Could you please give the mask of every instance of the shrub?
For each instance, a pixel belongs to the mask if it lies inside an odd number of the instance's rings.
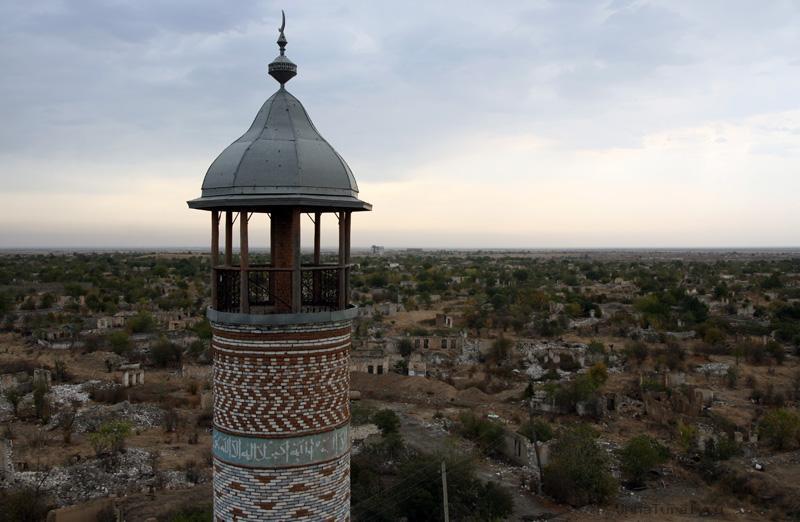
[[[737,387],[739,376],[739,370],[736,366],[732,366],[728,368],[726,375],[726,381],[729,388],[734,389]]]
[[[413,351],[413,345],[410,339],[404,338],[398,343],[398,349],[400,354],[404,357],[408,357]]]
[[[362,425],[370,423],[373,415],[375,413],[373,408],[372,408],[363,402],[354,401],[351,405],[351,424],[355,426]]]
[[[460,417],[460,432],[462,436],[475,442],[482,451],[489,455],[494,455],[499,451],[500,447],[504,440],[503,433],[504,431],[502,425],[491,420],[482,418],[471,412],[465,412]]]
[[[16,416],[18,412],[18,407],[22,397],[16,388],[9,388],[4,392],[4,396],[7,401],[11,404],[13,413]]]
[[[639,341],[631,342],[626,346],[625,351],[626,361],[634,361],[640,366],[647,358],[649,354],[649,347],[645,342]]]
[[[146,333],[154,331],[156,327],[156,323],[152,315],[145,311],[140,311],[128,321],[128,327],[132,333]]]
[[[108,337],[108,341],[112,351],[119,355],[123,355],[129,352],[131,348],[131,344],[129,336],[125,331],[112,332]]]
[[[33,394],[35,414],[38,419],[45,423],[49,420],[50,409],[48,400],[47,399],[47,389],[46,384],[39,382],[34,388]]]
[[[213,518],[213,513],[211,505],[204,507],[190,507],[184,508],[177,512],[170,515],[169,522],[211,522]]]
[[[544,469],[543,480],[544,490],[558,501],[578,506],[594,503],[604,503],[611,499],[616,490],[616,483],[611,474],[609,456],[596,444],[596,434],[588,427],[580,425],[565,431],[552,447],[550,462]]]
[[[120,451],[124,448],[125,440],[131,434],[132,424],[126,421],[113,420],[103,423],[97,431],[89,434],[89,440],[97,456],[107,452],[116,453]]]
[[[780,408],[768,412],[763,418],[759,426],[759,435],[761,439],[776,450],[785,450],[795,448],[800,440],[800,416],[794,411],[784,408]]]
[[[607,367],[604,362],[599,362],[590,368],[588,374],[589,378],[595,387],[599,388],[601,386],[607,381],[608,377],[608,372]]]
[[[668,454],[667,449],[655,440],[647,435],[639,435],[629,440],[620,453],[620,460],[623,473],[629,481],[631,486],[639,486],[643,485],[647,474],[650,470],[666,461]]]
[[[152,349],[150,355],[154,364],[160,367],[164,367],[177,365],[180,362],[182,354],[180,347],[170,342],[165,338],[161,338]]]
[[[50,507],[48,499],[46,499],[40,490],[32,487],[24,487],[19,489],[0,489],[0,518],[0,522],[33,522],[45,520]]]
[[[395,433],[399,430],[400,424],[400,420],[396,413],[389,409],[382,409],[374,414],[372,417],[372,421],[381,431],[384,436],[391,433]]]
[[[601,354],[599,355],[605,354],[605,347],[604,343],[596,340],[592,340],[588,345],[588,349],[589,353],[594,354]]]
[[[786,355],[784,348],[778,343],[774,341],[770,341],[765,348],[765,351],[771,356],[779,366],[784,362]]]
[[[677,431],[678,443],[686,453],[692,452],[696,446],[698,431],[695,426],[684,424],[679,421],[677,427]]]
[[[527,422],[521,426],[519,433],[532,441],[535,437],[538,442],[546,442],[552,439],[554,434],[553,429],[549,423],[540,419],[536,419]]]
[[[724,460],[727,460],[739,454],[741,449],[738,443],[731,437],[724,436],[715,441],[712,439],[707,440],[703,456],[706,461],[713,463]]]

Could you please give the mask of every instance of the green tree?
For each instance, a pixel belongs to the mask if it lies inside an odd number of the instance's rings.
[[[398,344],[398,350],[400,354],[404,357],[408,357],[413,351],[413,344],[410,339],[406,338],[402,338]]]
[[[649,355],[649,346],[644,342],[638,340],[627,345],[625,349],[626,360],[633,360],[640,365],[646,360]]]
[[[493,483],[483,483],[476,477],[473,463],[467,459],[457,459],[444,457],[447,471],[449,512],[450,520],[470,522],[505,520],[513,511],[513,500],[509,493],[503,488]],[[397,503],[398,518],[404,517],[410,522],[437,522],[443,520],[441,473],[441,458],[422,454],[403,463],[398,472],[398,485],[394,491],[402,501]]]
[[[396,413],[389,409],[383,409],[372,415],[372,421],[381,431],[384,436],[385,436],[391,433],[395,433],[399,430],[400,424],[400,420]]]
[[[182,351],[180,347],[171,342],[163,336],[152,348],[150,354],[153,364],[159,367],[164,367],[177,365],[180,363],[182,356]]]
[[[475,442],[482,451],[489,455],[494,455],[498,454],[504,439],[504,428],[500,423],[480,417],[469,411],[461,414],[459,418],[460,424],[460,432],[462,436]]]
[[[667,449],[654,439],[646,435],[641,435],[631,438],[622,449],[620,453],[620,462],[623,473],[628,480],[631,486],[642,486],[648,473],[657,466],[665,462],[668,457],[668,453]]]
[[[22,396],[16,388],[9,388],[4,392],[4,396],[7,401],[11,404],[13,413],[16,416],[18,413],[18,407],[21,400]]]
[[[0,522],[37,522],[45,520],[48,512],[52,507],[49,499],[45,496],[40,488],[27,486],[19,489],[5,488],[0,488],[0,518]]]
[[[125,444],[125,440],[130,436],[132,429],[132,425],[130,422],[118,420],[112,420],[103,423],[97,431],[89,434],[89,440],[97,456],[107,452],[116,453],[122,450]]]
[[[776,450],[786,450],[796,448],[800,442],[800,417],[797,412],[786,408],[781,408],[770,411],[766,414],[761,421],[759,427],[759,437]]]
[[[698,430],[695,426],[686,424],[678,420],[677,429],[677,434],[678,442],[682,449],[687,453],[691,453],[696,449]]]
[[[132,333],[146,333],[153,332],[157,326],[154,319],[147,311],[140,311],[128,321],[128,327]]]
[[[512,341],[503,337],[500,337],[494,341],[490,349],[488,358],[496,365],[499,365],[508,360],[513,345]]]
[[[108,341],[112,351],[119,355],[123,355],[129,352],[131,348],[131,343],[129,335],[123,331],[117,331],[109,334]]]
[[[598,362],[589,369],[588,374],[589,378],[594,385],[594,386],[598,388],[603,385],[607,381],[608,377],[608,370],[606,365],[602,362]]]
[[[35,414],[37,418],[46,423],[49,418],[49,404],[47,400],[47,385],[39,381],[34,388],[33,394]]]
[[[550,460],[544,471],[544,490],[558,501],[575,506],[581,506],[593,503],[604,503],[611,499],[615,492],[617,485],[610,472],[610,460],[604,450],[597,445],[595,432],[585,425],[579,425],[566,430],[553,445]]]
[[[554,435],[552,426],[544,420],[540,419],[534,419],[523,424],[519,429],[519,433],[532,441],[534,440],[534,434],[537,441],[543,443],[552,439]]]

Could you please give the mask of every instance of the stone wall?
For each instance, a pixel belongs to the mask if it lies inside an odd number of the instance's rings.
[[[272,326],[238,325],[212,322],[214,359],[213,387],[214,395],[214,507],[216,520],[349,520],[349,460],[350,448],[349,425],[349,356],[352,323],[348,321]]]

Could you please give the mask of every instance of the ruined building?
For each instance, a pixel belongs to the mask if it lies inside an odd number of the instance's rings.
[[[207,314],[212,326],[214,411],[213,456],[214,520],[349,520],[350,419],[348,366],[352,321],[357,311],[349,302],[351,213],[370,210],[372,206],[358,199],[357,184],[347,164],[317,131],[300,101],[287,91],[284,84],[296,75],[297,66],[285,55],[286,40],[282,25],[278,42],[280,54],[269,66],[269,73],[281,86],[262,106],[249,130],[221,153],[206,173],[200,198],[188,202],[190,207],[211,212],[212,302]],[[338,220],[338,260],[333,264],[320,263],[320,229],[322,218]],[[314,256],[308,264],[301,263],[300,239],[301,223],[310,223],[314,230]],[[268,264],[250,263],[249,246],[270,246]],[[234,257],[233,226],[239,226],[238,257]],[[223,224],[224,250],[220,255],[220,220]],[[258,243],[268,229],[269,245]]]

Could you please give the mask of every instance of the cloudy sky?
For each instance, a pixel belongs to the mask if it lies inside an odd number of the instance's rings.
[[[287,10],[288,55],[300,69],[287,88],[303,102],[319,130],[347,160],[358,179],[362,198],[374,204],[374,212],[355,217],[353,246],[539,247],[800,246],[800,3],[793,1],[625,1],[283,2],[239,0],[6,0],[0,4],[0,247],[43,246],[202,246],[208,243],[208,214],[187,209],[185,201],[198,196],[204,173],[217,154],[247,129],[261,104],[278,86],[265,72],[277,52],[275,42],[281,7]]]

